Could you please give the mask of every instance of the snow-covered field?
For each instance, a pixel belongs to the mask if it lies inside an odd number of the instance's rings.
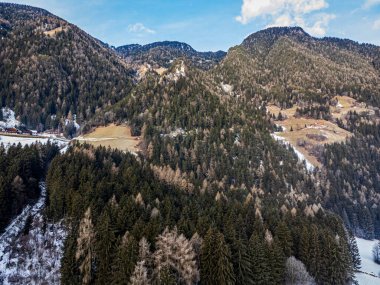
[[[305,161],[307,170],[312,171],[315,169],[314,165],[310,163],[300,151],[299,151],[283,137],[279,136],[278,134],[274,133],[275,134],[271,134],[274,139],[282,143],[291,147],[294,151],[298,157],[301,162]]]
[[[44,223],[42,211],[43,212],[46,196],[46,190],[45,185],[41,182],[41,196],[37,203],[32,206],[27,206],[19,216],[7,227],[5,231],[0,237],[0,285],[17,284],[59,284],[60,272],[60,262],[63,252],[64,240],[67,234],[64,226],[62,222],[56,224]],[[24,228],[28,217],[32,217],[32,221],[30,230],[28,234],[23,234]]]
[[[46,144],[48,141],[56,143],[60,146],[64,147],[69,142],[61,139],[51,138],[28,137],[12,136],[8,136],[0,135],[0,144],[2,144],[7,147],[7,146],[20,143],[23,146],[29,145],[37,143]]]
[[[3,144],[6,148],[14,144],[16,145],[20,143],[23,146],[29,145],[37,143],[45,144],[49,141],[58,145],[62,150],[66,147],[70,141],[63,138],[60,138],[54,135],[48,134],[42,134],[38,137],[29,136],[7,135],[0,135],[0,144]],[[11,128],[20,126],[21,124],[16,118],[14,111],[8,108],[2,108],[0,110],[3,114],[3,119],[0,123],[0,128]],[[77,129],[81,128],[74,119],[74,124]]]
[[[371,241],[366,240],[358,238],[356,239],[360,254],[362,263],[361,268],[362,273],[357,273],[356,278],[360,285],[375,285],[380,284],[380,276],[379,278],[380,270],[380,265],[376,264],[373,260],[372,255],[372,251],[373,245],[377,243],[377,240]]]

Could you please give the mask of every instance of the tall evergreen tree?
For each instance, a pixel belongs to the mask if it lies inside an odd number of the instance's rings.
[[[268,284],[270,281],[270,266],[266,250],[265,249],[266,247],[264,242],[256,232],[251,237],[249,243],[249,249],[250,259],[252,264],[253,284],[262,285]]]
[[[268,259],[270,266],[270,274],[269,278],[270,282],[267,284],[281,284],[284,282],[285,264],[285,257],[282,249],[276,237],[273,242],[270,244],[267,243],[266,246],[268,254]]]
[[[356,271],[360,270],[361,266],[361,259],[359,251],[356,240],[354,236],[350,231],[348,234],[348,239],[350,252],[352,259],[352,263],[354,271]]]
[[[292,248],[293,244],[292,237],[291,233],[288,227],[285,223],[286,222],[281,221],[277,227],[275,233],[276,238],[277,238],[286,257],[287,257],[291,256],[292,252]]]
[[[113,255],[116,239],[113,224],[112,226],[111,222],[107,208],[105,210],[99,219],[98,225],[96,241],[96,262],[97,266],[96,271],[98,284],[106,284],[112,271],[111,267]]]
[[[248,247],[243,239],[235,240],[232,246],[232,255],[234,266],[234,271],[236,279],[236,284],[253,284],[252,262],[251,257],[248,250]]]
[[[111,285],[119,285],[126,284],[130,278],[134,270],[136,264],[138,260],[138,250],[139,252],[138,244],[134,237],[127,232],[126,232],[121,240],[119,245],[116,251],[116,254],[112,263],[112,275]]]
[[[202,245],[201,258],[201,280],[202,284],[210,285],[215,284],[229,285],[235,283],[235,278],[233,270],[233,265],[231,262],[231,254],[227,244],[226,244],[222,233],[215,229],[210,228],[205,237]]]
[[[309,271],[312,276],[316,277],[319,275],[320,271],[321,255],[320,244],[318,228],[314,225],[312,225],[309,237],[310,237],[309,246],[309,258],[305,260],[307,267]]]

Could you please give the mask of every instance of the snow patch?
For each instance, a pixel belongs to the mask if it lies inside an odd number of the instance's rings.
[[[17,145],[20,143],[23,147],[29,145],[40,143],[42,144],[46,144],[50,141],[51,143],[55,143],[59,146],[57,147],[63,148],[68,145],[69,141],[64,139],[52,138],[29,137],[13,136],[8,136],[0,135],[0,144],[3,144],[6,149],[10,147],[12,145]]]
[[[167,137],[167,136],[171,138],[175,138],[183,135],[186,135],[186,131],[181,128],[177,128],[177,129],[173,131],[168,134],[161,134],[162,137]]]
[[[1,110],[3,114],[3,121],[0,121],[0,127],[7,128],[11,128],[20,126],[21,124],[15,117],[15,112],[12,110],[6,107],[4,108],[1,109]]]
[[[11,284],[40,284],[43,280],[47,284],[60,284],[60,263],[63,253],[64,243],[67,233],[62,221],[56,224],[44,223],[43,211],[46,198],[46,187],[44,183],[40,183],[41,195],[38,201],[33,205],[26,206],[21,214],[15,218],[11,224],[6,228],[4,233],[0,237],[0,284],[6,285]],[[28,235],[23,233],[28,217],[32,217],[32,222]]]
[[[380,284],[380,265],[375,263],[373,260],[372,253],[373,246],[379,241],[374,239],[373,241],[361,239],[362,238],[356,238],[356,240],[358,247],[361,259],[361,266],[360,273],[356,273],[356,278],[360,285],[373,285]]]
[[[66,126],[71,123],[73,123],[76,129],[77,130],[81,129],[80,128],[80,125],[77,123],[75,119],[73,120],[66,119],[65,122],[65,126]]]
[[[231,94],[232,94],[233,88],[233,86],[228,84],[221,83],[222,90],[226,93]]]
[[[306,166],[307,170],[311,172],[315,169],[314,165],[309,162],[301,152],[296,149],[296,147],[295,147],[283,137],[279,136],[278,133],[271,134],[271,136],[279,142],[283,143],[283,144],[291,147],[296,154],[298,158],[301,162],[305,161]]]

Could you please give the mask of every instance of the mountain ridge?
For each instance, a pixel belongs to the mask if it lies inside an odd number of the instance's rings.
[[[193,65],[202,69],[209,69],[220,62],[225,57],[227,53],[221,50],[214,52],[209,51],[207,52],[201,52],[197,51],[188,44],[183,42],[173,41],[162,41],[160,42],[155,42],[144,45],[136,44],[126,45],[115,48],[115,50],[121,54],[128,61],[138,64],[148,63],[152,65],[156,65],[168,68],[172,62],[179,58],[184,57],[191,61]]]

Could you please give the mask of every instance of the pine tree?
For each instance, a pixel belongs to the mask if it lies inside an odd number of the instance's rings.
[[[77,230],[73,227],[65,241],[64,248],[64,253],[61,262],[61,283],[65,285],[70,285],[81,284],[81,283],[78,277],[79,275],[77,264],[77,260],[75,256],[76,254],[76,246],[77,242],[76,237]]]
[[[353,270],[356,271],[360,270],[361,266],[361,259],[358,247],[355,238],[351,232],[348,233],[348,238],[350,253],[352,258]]]
[[[126,281],[129,280],[134,270],[136,264],[138,260],[138,244],[134,237],[127,232],[126,232],[121,240],[119,245],[117,249],[115,257],[112,263],[112,273],[113,271],[112,277],[111,284],[115,285],[119,285],[126,284]]]
[[[254,233],[250,239],[249,244],[249,251],[250,259],[252,264],[253,284],[262,285],[267,285],[270,279],[270,266],[266,250],[265,249],[265,244],[263,240],[259,236],[257,233]]]
[[[270,274],[269,279],[271,284],[281,284],[284,282],[285,264],[285,257],[282,249],[277,239],[276,239],[270,244],[266,243],[266,246],[268,254],[268,258],[270,266]]]
[[[279,242],[281,247],[282,248],[285,255],[287,257],[291,256],[292,252],[292,248],[293,244],[291,232],[290,231],[286,224],[282,221],[283,222],[280,222],[276,229],[275,234],[275,235]]]
[[[233,270],[233,266],[231,262],[231,255],[230,250],[225,242],[224,237],[222,233],[215,229],[209,229],[205,237],[202,245],[201,260],[201,280],[202,284],[210,285],[217,284],[226,285],[235,283],[235,279]]]
[[[97,230],[96,245],[96,253],[97,275],[97,282],[100,284],[106,284],[108,279],[111,272],[111,268],[112,256],[114,252],[114,248],[116,239],[113,227],[107,209],[105,209],[98,222],[99,226]]]
[[[305,225],[302,229],[301,235],[299,243],[298,251],[300,260],[304,262],[306,264],[307,261],[310,260],[310,238],[308,229]]]
[[[234,272],[236,280],[236,284],[253,284],[253,279],[252,266],[251,257],[250,257],[246,243],[243,239],[235,240],[232,248],[233,250],[232,257],[234,261]]]
[[[331,284],[342,285],[347,283],[349,277],[347,273],[348,273],[348,262],[345,258],[344,254],[344,250],[337,239],[332,236],[326,232],[322,235],[323,245],[322,256],[320,273],[317,277],[320,282],[326,284]]]
[[[312,276],[317,277],[319,274],[321,260],[320,259],[321,255],[318,228],[314,225],[312,225],[310,233],[309,252],[309,258],[305,260],[306,263],[310,273]]]

